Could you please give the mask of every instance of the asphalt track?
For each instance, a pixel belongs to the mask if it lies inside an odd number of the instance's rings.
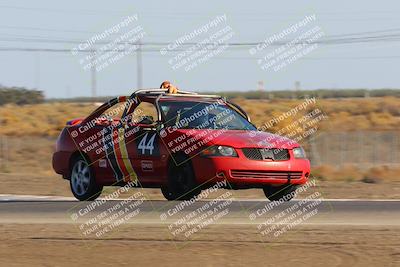
[[[304,201],[298,198],[292,201],[271,206],[272,202],[262,199],[236,200],[229,202],[225,200],[203,200],[183,205],[183,201],[137,200],[129,202],[122,200],[105,201],[90,209],[94,202],[80,202],[68,197],[0,195],[0,223],[9,223],[13,224],[26,223],[77,223],[86,221],[103,214],[113,215],[119,211],[116,207],[125,207],[129,204],[136,203],[130,212],[137,211],[136,215],[128,218],[124,223],[135,224],[170,224],[196,211],[198,215],[222,204],[224,210],[229,211],[212,223],[218,224],[233,225],[260,224],[268,218],[275,218],[284,212],[288,215],[296,212],[296,210],[303,209],[309,213],[313,210],[318,211],[312,216],[307,216],[301,224],[322,226],[339,225],[400,226],[400,200],[378,200],[328,199]]]

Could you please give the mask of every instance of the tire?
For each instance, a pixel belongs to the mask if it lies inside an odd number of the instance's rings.
[[[286,185],[276,186],[265,186],[263,189],[265,196],[271,201],[289,201],[296,195],[291,193],[296,190],[297,186],[296,185],[292,185],[284,184]]]
[[[89,162],[81,157],[76,157],[73,161],[71,165],[70,176],[70,185],[71,191],[76,198],[81,201],[91,201],[97,199],[100,195],[104,186],[97,184],[92,170],[90,166]]]
[[[161,187],[161,191],[163,195],[166,199],[170,201],[175,200],[189,200],[199,194],[201,190],[197,188],[196,189],[197,185],[193,169],[190,160],[186,161],[181,157],[175,161],[184,163],[177,165],[172,161],[169,165],[168,172],[168,180],[166,186]]]

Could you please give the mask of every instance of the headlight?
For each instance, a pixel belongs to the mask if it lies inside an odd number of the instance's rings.
[[[227,146],[210,146],[201,152],[201,155],[207,157],[219,156],[230,157],[237,157],[237,154],[234,148]]]
[[[304,150],[302,149],[304,148],[298,147],[293,149],[293,153],[295,158],[306,158],[306,155]]]

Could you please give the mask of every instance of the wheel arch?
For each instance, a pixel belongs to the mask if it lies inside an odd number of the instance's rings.
[[[192,171],[192,173],[196,182],[197,183],[198,183],[197,176],[194,169],[192,160],[190,156],[182,152],[177,152],[179,153],[170,154],[167,165],[167,176],[169,176],[170,172],[172,167],[177,167],[181,166],[186,163],[188,163]]]
[[[89,157],[86,153],[77,150],[77,151],[72,152],[71,156],[69,158],[68,167],[68,171],[65,177],[65,179],[69,180],[71,177],[71,171],[73,166],[72,165],[75,159],[76,160],[77,158],[81,158],[83,157],[85,161],[89,162],[89,163],[91,162]]]
[[[171,169],[169,168],[175,166],[180,166],[185,163],[189,161],[192,165],[190,157],[182,152],[178,152],[169,155],[167,165],[167,170]]]

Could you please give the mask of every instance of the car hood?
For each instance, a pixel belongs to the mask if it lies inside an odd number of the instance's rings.
[[[180,129],[179,131],[189,137],[193,137],[199,140],[206,140],[208,145],[224,145],[233,147],[238,148],[253,147],[272,148],[278,148],[291,149],[300,146],[298,143],[290,139],[281,136],[266,132],[259,131],[239,130],[213,130],[209,129],[195,130],[184,130]]]

